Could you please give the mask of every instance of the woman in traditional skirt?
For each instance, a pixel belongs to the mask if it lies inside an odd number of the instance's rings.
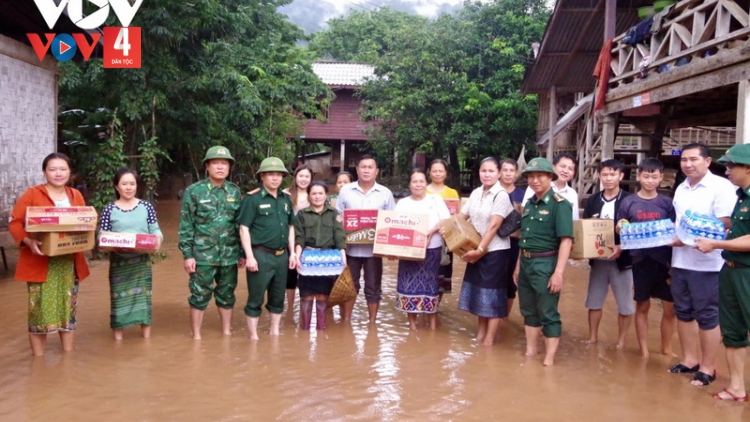
[[[115,340],[123,340],[123,328],[134,325],[140,325],[143,338],[150,338],[152,320],[152,275],[150,254],[111,252],[109,274],[111,307],[110,324]],[[137,198],[137,172],[128,168],[121,168],[114,177],[114,182],[116,201],[106,206],[102,212],[99,230],[109,232],[154,234],[158,236],[157,251],[161,244],[163,236],[157,222],[156,213],[152,204]]]
[[[282,191],[291,196],[293,206],[293,210],[295,215],[301,210],[306,208],[310,205],[308,197],[308,188],[313,179],[313,171],[308,165],[299,165],[295,170],[293,176],[292,185],[287,189]],[[298,280],[298,273],[296,269],[290,269],[287,274],[287,279],[286,292],[288,307],[288,311],[287,315],[291,317],[293,314],[294,303]],[[302,317],[300,309],[300,319]]]
[[[297,214],[295,221],[295,249],[297,260],[297,268],[301,269],[302,257],[305,249],[337,249],[341,256],[343,266],[346,266],[345,235],[340,214],[327,203],[328,186],[321,180],[310,184],[308,188],[308,196],[311,204]],[[325,330],[327,301],[337,276],[300,275],[298,282],[300,297],[300,327],[304,330],[309,330],[312,316],[313,300],[315,300],[316,318],[316,330]]]
[[[61,340],[63,351],[72,351],[74,344],[74,330],[76,326],[76,311],[78,283],[89,275],[89,269],[83,253],[70,254],[51,257],[44,256],[40,249],[42,243],[25,230],[26,211],[29,206],[64,207],[85,206],[85,201],[80,192],[67,186],[71,173],[70,159],[62,153],[52,153],[45,158],[42,165],[46,183],[28,189],[18,200],[12,211],[12,219],[9,225],[9,231],[20,248],[20,252],[15,277],[18,280],[27,282],[29,297],[29,310],[28,314],[29,340],[33,356],[40,356],[44,354],[47,334],[57,332]]]
[[[396,309],[407,313],[410,329],[417,330],[416,324],[417,314],[423,313],[428,315],[431,329],[435,329],[439,295],[438,282],[442,243],[442,239],[439,233],[440,221],[450,218],[450,213],[444,201],[440,196],[426,193],[427,185],[426,174],[420,170],[415,170],[411,173],[409,184],[411,195],[400,200],[395,207],[395,211],[427,215],[429,229],[427,235],[428,241],[425,260],[421,261],[414,261],[400,260],[398,265]]]
[[[458,308],[469,312],[478,317],[477,342],[486,345],[492,345],[500,323],[500,319],[508,317],[507,298],[507,286],[510,281],[507,270],[510,242],[507,237],[502,238],[497,235],[497,231],[505,217],[509,215],[513,208],[508,195],[498,182],[500,166],[496,158],[488,157],[480,162],[479,175],[482,185],[471,193],[469,200],[458,215],[460,219],[469,219],[472,225],[483,238],[476,250],[468,252],[461,257],[467,264],[460,294]]]
[[[427,194],[436,194],[440,196],[444,199],[451,199],[460,200],[459,192],[445,185],[445,181],[448,175],[448,168],[445,162],[440,159],[433,160],[428,168],[428,172],[431,183],[427,185]],[[448,261],[445,265],[440,265],[438,282],[439,290],[438,304],[441,302],[443,294],[452,292],[453,252],[447,251]]]

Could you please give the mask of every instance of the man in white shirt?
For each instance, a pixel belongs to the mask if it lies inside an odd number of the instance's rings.
[[[552,182],[552,186],[553,192],[558,193],[572,204],[573,217],[574,221],[580,218],[578,193],[572,187],[568,186],[568,182],[572,180],[576,173],[577,163],[574,157],[567,153],[562,153],[554,157],[553,162],[553,167],[559,178]],[[526,189],[522,203],[525,207],[526,202],[535,194],[530,187]]]
[[[719,249],[705,255],[691,245],[686,245],[678,240],[674,245],[672,261],[671,280],[671,291],[674,298],[674,307],[678,322],[678,332],[683,353],[682,361],[670,368],[670,373],[690,373],[694,374],[691,384],[698,386],[708,385],[715,380],[715,363],[721,338],[718,314],[718,274],[724,262]],[[699,214],[716,216],[728,229],[736,198],[734,186],[727,180],[708,171],[711,161],[709,148],[705,144],[694,143],[684,147],[681,156],[681,168],[687,179],[676,189],[673,201],[678,225],[688,211]]]
[[[395,201],[390,190],[375,181],[379,171],[375,158],[371,155],[365,153],[359,160],[357,167],[358,180],[342,187],[338,194],[336,208],[341,214],[346,209],[362,209],[395,210]],[[360,290],[360,274],[364,271],[365,295],[368,306],[369,322],[374,325],[376,319],[382,294],[381,283],[383,267],[382,258],[373,256],[373,245],[369,244],[358,245],[346,245],[347,261],[358,294]],[[355,299],[344,303],[341,308],[343,321],[350,321]]]

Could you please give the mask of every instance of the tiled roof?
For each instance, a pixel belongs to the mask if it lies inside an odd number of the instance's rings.
[[[370,65],[354,63],[326,62],[317,62],[312,64],[313,72],[326,84],[332,86],[358,86],[362,85],[366,77],[370,77],[374,75],[374,67]]]

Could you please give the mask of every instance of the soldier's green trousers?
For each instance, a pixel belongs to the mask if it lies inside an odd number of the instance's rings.
[[[246,315],[252,317],[257,317],[261,315],[264,296],[267,291],[268,293],[266,308],[270,313],[279,314],[283,312],[285,296],[287,276],[289,261],[289,254],[285,251],[281,256],[276,256],[270,253],[255,249],[254,256],[258,263],[258,272],[253,272],[247,271],[248,299],[247,304],[244,309]]]
[[[744,348],[750,346],[748,339],[748,333],[750,329],[750,268],[731,268],[724,264],[719,274],[719,311],[720,329],[725,347]]]
[[[518,280],[518,294],[521,314],[524,318],[524,325],[532,327],[542,327],[542,334],[548,338],[561,336],[561,326],[560,315],[558,311],[559,293],[551,294],[547,286],[557,264],[557,256],[537,258],[526,258],[521,256],[520,268]]]
[[[237,265],[220,266],[202,265],[196,265],[196,271],[190,275],[189,284],[191,295],[188,300],[190,307],[205,311],[210,301],[213,294],[216,304],[219,308],[231,309],[235,303],[235,296],[234,292],[238,281],[238,272]]]

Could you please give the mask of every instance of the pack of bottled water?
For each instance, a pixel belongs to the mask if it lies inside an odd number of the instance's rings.
[[[689,209],[680,221],[677,230],[677,235],[682,242],[687,245],[695,245],[695,238],[703,238],[715,240],[725,240],[725,226],[717,217],[710,215],[705,215],[691,212]]]
[[[337,276],[343,271],[344,267],[340,251],[335,249],[315,249],[305,248],[300,258],[300,267],[298,270],[299,274],[309,276]]]
[[[668,219],[654,221],[630,223],[622,226],[620,232],[620,244],[622,249],[643,249],[669,245],[677,239],[675,223]]]

